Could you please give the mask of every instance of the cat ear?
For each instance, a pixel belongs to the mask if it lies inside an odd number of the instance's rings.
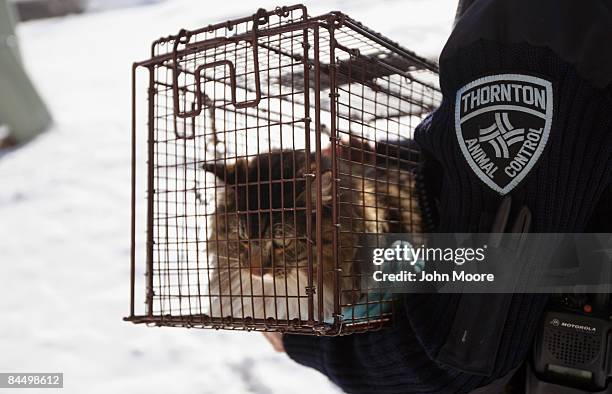
[[[339,158],[363,164],[376,164],[376,152],[372,144],[365,139],[360,137],[351,135],[348,140],[342,139],[339,143],[336,151]]]
[[[323,172],[322,171],[321,175],[321,184],[322,200],[324,205],[331,205],[333,199],[332,195],[333,187],[333,178],[331,170],[327,170]]]
[[[321,187],[322,201],[323,205],[331,205],[333,199],[332,195],[333,187],[333,181],[334,181],[331,170],[323,168],[320,174],[316,174],[321,177]],[[316,177],[314,182],[312,183],[311,194],[311,198],[313,202],[316,202],[317,194]],[[311,172],[317,173],[316,169],[316,165],[313,163],[311,166]]]
[[[203,168],[205,171],[213,173],[216,177],[226,183],[232,183],[235,178],[235,164],[227,165],[222,162],[216,161],[214,162],[210,162],[203,165]]]
[[[240,174],[246,166],[246,161],[242,160],[239,160],[234,163],[227,164],[222,161],[216,161],[207,163],[203,165],[203,169],[208,172],[214,173],[216,177],[225,183],[230,185],[236,182],[236,178],[240,182]]]

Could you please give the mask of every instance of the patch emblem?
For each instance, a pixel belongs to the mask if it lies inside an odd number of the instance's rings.
[[[457,92],[455,110],[455,126],[457,138],[463,154],[474,173],[489,187],[503,195],[509,192],[525,178],[539,158],[545,147],[549,136],[553,114],[553,94],[552,85],[549,81],[529,75],[513,74],[501,74],[480,78],[464,86]]]

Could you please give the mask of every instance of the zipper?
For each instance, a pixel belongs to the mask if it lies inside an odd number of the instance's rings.
[[[419,203],[419,207],[421,212],[423,224],[423,232],[426,233],[434,232],[437,230],[439,223],[439,215],[435,200],[431,195],[428,189],[426,181],[426,177],[424,169],[424,160],[421,160],[421,163],[414,169],[415,189],[417,200]]]

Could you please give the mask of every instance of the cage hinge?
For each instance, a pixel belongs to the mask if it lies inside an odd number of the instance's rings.
[[[306,286],[305,289],[306,295],[314,295],[316,292],[316,287],[314,286]]]
[[[339,98],[340,96],[340,94],[338,93],[330,93],[329,96],[331,98]]]
[[[253,16],[253,23],[256,25],[264,25],[268,23],[269,21],[269,16],[267,11],[263,8],[259,8],[255,14]]]
[[[284,17],[288,17],[290,14],[290,12],[287,6],[282,6],[284,7],[276,7],[274,11],[276,15]]]
[[[340,28],[344,25],[345,21],[345,15],[340,12],[335,11],[329,14],[327,21],[332,27],[336,28]]]

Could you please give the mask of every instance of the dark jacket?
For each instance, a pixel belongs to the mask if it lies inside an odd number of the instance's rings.
[[[520,206],[526,206],[532,211],[532,232],[563,232],[612,231],[612,205],[609,198],[612,182],[612,10],[609,1],[578,2],[573,0],[476,0],[467,8],[458,21],[440,57],[440,82],[443,92],[443,101],[440,107],[418,127],[415,136],[427,159],[426,168],[429,174],[437,174],[428,179],[429,189],[439,192],[440,214],[439,232],[480,232],[489,228],[501,199],[501,195],[483,183],[470,167],[460,149],[455,131],[455,100],[458,89],[481,77],[505,73],[532,75],[550,82],[554,95],[549,139],[536,164],[508,194]],[[393,328],[382,331],[337,338],[321,338],[285,335],[284,346],[291,359],[320,371],[349,393],[466,393],[508,373],[522,363],[528,354],[539,319],[547,301],[546,296],[525,294],[508,295],[506,312],[499,317],[500,335],[488,372],[477,373],[440,357],[454,320],[477,318],[457,316],[458,307],[469,297],[455,294],[405,295]],[[475,296],[471,299],[485,306],[489,299],[487,295]],[[496,312],[492,304],[491,315]]]

